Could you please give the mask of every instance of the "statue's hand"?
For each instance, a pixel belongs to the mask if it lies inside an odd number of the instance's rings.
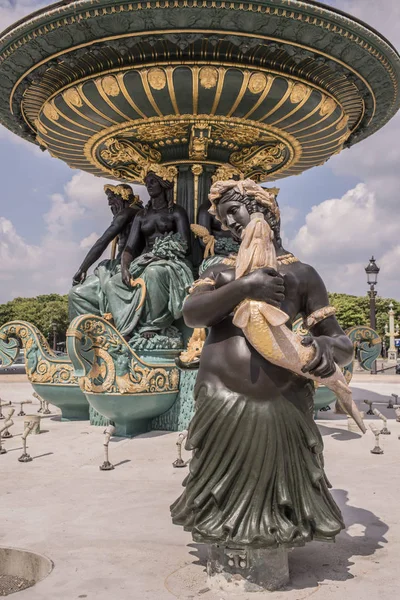
[[[317,377],[326,378],[332,376],[336,370],[336,365],[333,354],[332,339],[328,336],[311,337],[311,335],[306,337],[301,341],[302,345],[307,346],[313,345],[315,347],[316,351],[314,358],[307,363],[302,369],[302,373],[309,373]]]
[[[75,286],[84,282],[87,276],[87,273],[79,269],[77,273],[73,276],[72,285]]]
[[[124,284],[128,287],[131,287],[130,280],[131,282],[131,275],[129,271],[126,267],[122,267],[121,274],[122,280]]]
[[[244,297],[252,300],[265,302],[275,307],[279,308],[285,297],[285,290],[284,281],[274,269],[268,267],[264,268],[258,269],[240,279],[242,280],[244,288]]]

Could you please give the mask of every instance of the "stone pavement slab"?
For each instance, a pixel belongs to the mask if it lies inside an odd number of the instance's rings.
[[[103,461],[103,429],[90,426],[87,422],[61,422],[58,415],[42,419],[43,434],[28,437],[28,451],[34,459],[32,463],[20,464],[17,460],[22,448],[23,417],[15,417],[14,438],[5,441],[8,453],[0,457],[0,545],[17,547],[45,554],[54,561],[55,567],[51,575],[33,588],[21,592],[15,597],[22,600],[74,600],[80,598],[91,600],[174,600],[229,600],[224,593],[207,589],[204,548],[192,542],[189,534],[170,523],[169,506],[181,492],[181,483],[188,469],[174,469],[176,433],[152,432],[133,439],[114,439],[110,444],[110,459],[116,467],[114,471],[100,473],[99,466]],[[399,596],[400,576],[398,558],[400,551],[400,527],[399,510],[400,478],[398,458],[400,454],[400,423],[395,422],[394,411],[388,411],[390,436],[381,436],[385,453],[381,456],[369,454],[375,440],[370,432],[364,436],[347,431],[347,419],[328,411],[318,422],[324,439],[326,472],[333,485],[333,493],[342,510],[347,527],[334,544],[313,542],[290,553],[291,584],[286,590],[273,593],[238,595],[236,600],[301,600],[313,596],[322,600],[394,600]],[[359,403],[366,396],[386,401],[396,386],[391,383],[354,381],[353,387]],[[4,399],[21,400],[32,392],[28,383],[0,383],[0,394]],[[379,426],[378,419],[372,417],[367,419]]]

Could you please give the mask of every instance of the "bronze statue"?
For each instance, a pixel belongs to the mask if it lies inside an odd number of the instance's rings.
[[[158,170],[158,174],[150,170],[145,177],[145,183],[150,196],[149,204],[138,213],[133,223],[121,260],[121,271],[107,282],[106,291],[109,307],[116,327],[127,339],[135,332],[148,338],[169,328],[182,314],[182,307],[187,289],[193,281],[192,269],[186,258],[190,251],[190,230],[189,221],[185,209],[174,203],[173,193],[174,183],[168,169],[154,165],[154,170]],[[141,279],[141,288],[132,287],[132,280]],[[145,298],[143,303],[143,289],[145,289]]]
[[[228,256],[232,253],[237,253],[238,249],[238,244],[233,238],[230,232],[222,229],[221,224],[209,211],[211,205],[208,200],[200,206],[197,216],[197,223],[190,226],[197,239],[194,248],[194,264],[199,266],[199,275],[209,267],[221,261],[224,257]]]
[[[118,270],[122,253],[126,245],[132,223],[137,213],[143,206],[138,196],[134,195],[132,188],[128,185],[122,184],[117,186],[111,185],[104,186],[110,208],[113,215],[113,219],[110,225],[89,251],[73,278],[73,286],[69,294],[69,315],[71,320],[79,315],[88,313],[100,316],[108,315],[109,311],[105,290],[105,284]],[[97,261],[112,242],[115,246],[112,251],[118,250],[116,256],[112,256],[111,260],[104,260],[97,267],[93,275],[87,277],[87,273],[90,267]]]
[[[289,316],[288,327],[299,315],[308,320],[311,335],[302,343],[316,347],[315,355],[302,371],[327,379],[336,371],[336,365],[345,366],[352,358],[352,344],[340,327],[332,310],[321,310],[329,305],[326,289],[318,273],[283,248],[280,236],[280,215],[275,193],[268,204],[261,202],[261,194],[247,189],[246,182],[227,182],[226,188],[219,182],[211,187],[212,211],[239,243],[253,213],[261,213],[273,232],[273,239],[278,269],[262,268],[235,279],[235,257],[231,257],[205,271],[192,287],[184,308],[184,318],[190,328],[206,327],[210,330],[201,355],[199,372],[195,390],[196,412],[190,425],[186,448],[194,451],[183,494],[171,507],[173,522],[192,532],[194,541],[238,548],[269,548],[301,545],[313,539],[332,540],[344,527],[340,511],[330,494],[323,466],[323,441],[313,418],[313,383],[300,375],[269,362],[254,349],[240,328],[233,325],[233,315],[238,306],[248,299],[280,308]]]

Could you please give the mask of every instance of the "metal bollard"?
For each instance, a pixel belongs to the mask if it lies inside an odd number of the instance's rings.
[[[105,436],[104,443],[104,457],[105,459],[103,463],[99,468],[100,470],[105,471],[112,470],[115,468],[114,465],[109,462],[109,445],[110,439],[114,434],[116,430],[115,426],[110,425],[106,427],[104,432]]]

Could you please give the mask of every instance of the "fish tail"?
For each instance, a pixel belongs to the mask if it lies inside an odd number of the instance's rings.
[[[336,395],[340,405],[345,412],[350,416],[351,416],[358,426],[360,430],[364,433],[366,432],[366,428],[364,423],[360,412],[355,403],[353,399],[351,390],[345,381],[337,380],[328,386],[334,391]]]
[[[278,308],[264,302],[260,302],[258,307],[261,313],[269,324],[273,326],[280,326],[284,324],[288,321],[289,317],[287,314]]]
[[[234,313],[233,324],[237,327],[241,329],[246,328],[249,322],[251,314],[251,304],[249,300],[245,300],[239,304]]]

